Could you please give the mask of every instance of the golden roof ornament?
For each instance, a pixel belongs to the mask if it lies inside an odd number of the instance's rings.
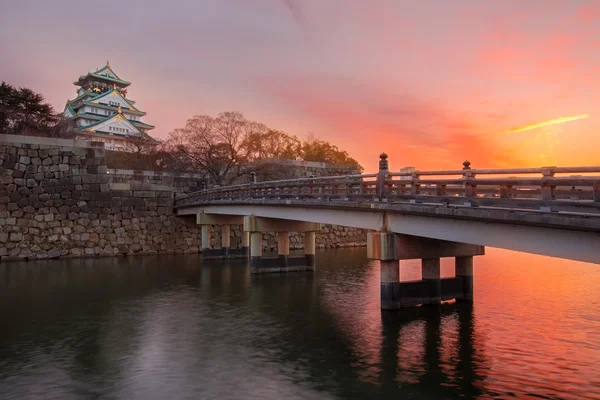
[[[109,67],[110,67],[109,59],[108,61],[107,59],[106,66]]]
[[[118,114],[122,114],[122,110],[120,104],[118,107],[118,112],[117,110]]]
[[[114,83],[113,86],[113,90],[117,90],[116,83]]]

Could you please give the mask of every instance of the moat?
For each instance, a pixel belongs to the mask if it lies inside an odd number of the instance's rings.
[[[129,257],[9,262],[0,264],[0,399],[42,398],[49,399],[104,398],[108,399],[227,398],[345,399],[400,398],[600,398],[600,266],[489,248],[475,263],[474,302],[408,309],[397,312],[381,311],[379,303],[380,280],[377,262],[367,261],[365,248],[318,251],[315,273],[249,275],[247,261],[203,262],[199,255]],[[401,281],[420,278],[419,262],[402,262]],[[443,259],[442,277],[453,274],[452,260]]]

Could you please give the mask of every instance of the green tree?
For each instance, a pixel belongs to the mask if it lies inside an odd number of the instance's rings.
[[[61,119],[54,111],[51,105],[44,102],[44,97],[40,94],[34,92],[27,88],[16,88],[3,81],[0,86],[0,133],[7,134],[39,133],[43,134],[56,133],[55,127]]]
[[[340,164],[349,164],[358,166],[362,170],[360,164],[345,151],[340,149],[336,146],[326,141],[321,140],[313,135],[309,135],[302,143],[300,153],[300,158],[305,161],[313,161]]]

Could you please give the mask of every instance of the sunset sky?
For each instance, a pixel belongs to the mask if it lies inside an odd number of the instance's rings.
[[[409,164],[420,169],[457,168],[468,158],[474,168],[561,165],[600,165],[600,0],[457,0],[447,1],[377,0],[204,0],[182,1],[128,0],[91,2],[64,0],[44,1],[22,0],[3,3],[0,18],[0,80],[40,92],[56,108],[62,110],[67,99],[75,97],[74,79],[109,62],[117,74],[133,83],[128,94],[147,115],[145,121],[156,125],[153,135],[162,139],[193,115],[235,110],[270,126],[302,137],[311,132],[345,149],[370,171],[375,170],[379,152],[387,151],[393,171]],[[556,118],[588,114],[588,118],[525,130],[516,129]]]

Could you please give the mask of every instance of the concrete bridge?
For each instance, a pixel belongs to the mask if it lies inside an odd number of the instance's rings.
[[[446,299],[471,300],[472,293],[473,256],[484,254],[484,246],[494,247],[600,264],[600,167],[549,167],[522,169],[472,169],[467,160],[459,170],[390,172],[387,155],[381,154],[378,173],[259,182],[251,175],[250,183],[204,190],[175,198],[176,215],[195,215],[203,231],[203,257],[247,256],[250,247],[251,269],[253,273],[313,269],[315,264],[315,233],[322,223],[348,226],[371,230],[367,238],[369,258],[381,260],[382,308],[391,309],[410,305],[436,303]],[[242,249],[229,249],[228,235],[224,233],[222,249],[210,250],[207,239],[209,225],[222,225],[226,233],[230,224],[244,224]],[[399,282],[399,260],[422,259],[423,281]],[[275,259],[262,259],[261,232],[278,232],[279,256]],[[289,258],[289,231],[305,233],[305,257]],[[440,257],[456,257],[456,278],[440,279]]]

